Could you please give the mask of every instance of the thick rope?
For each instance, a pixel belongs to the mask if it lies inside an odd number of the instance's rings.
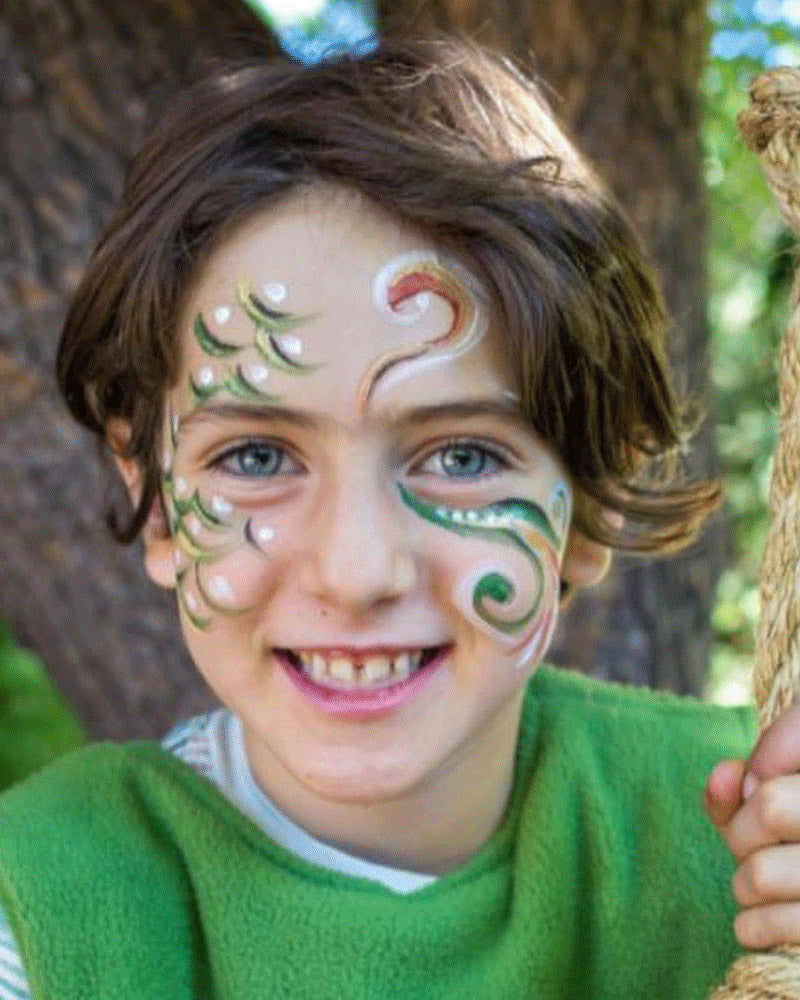
[[[770,500],[772,520],[760,576],[760,610],[753,681],[761,732],[800,694],[800,268],[792,291],[792,312],[781,350],[780,411],[779,437],[774,460]],[[739,127],[746,144],[757,153],[787,222],[800,234],[800,69],[781,68],[760,75],[750,89],[751,105],[739,117]],[[729,969],[725,983],[714,992],[712,1000],[800,1000],[800,946],[786,946],[763,953],[749,953],[736,960]]]

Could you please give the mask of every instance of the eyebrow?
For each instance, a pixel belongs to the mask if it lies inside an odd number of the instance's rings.
[[[501,399],[491,397],[467,400],[459,400],[419,406],[404,410],[393,419],[393,423],[402,429],[449,418],[466,418],[480,416],[489,416],[512,422],[523,429],[529,427],[516,398]],[[317,429],[327,418],[321,419],[308,412],[272,405],[256,406],[245,403],[223,402],[214,404],[204,404],[179,419],[179,430],[195,425],[222,419],[246,419],[284,422],[305,429]]]

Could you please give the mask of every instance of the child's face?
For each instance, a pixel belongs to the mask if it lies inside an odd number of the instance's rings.
[[[260,743],[306,786],[331,797],[387,797],[424,780],[484,729],[520,692],[547,650],[557,617],[560,571],[571,513],[571,490],[560,462],[523,421],[485,293],[466,265],[439,251],[435,243],[350,191],[332,188],[300,193],[252,217],[216,249],[188,298],[181,325],[182,369],[178,385],[168,394],[163,461],[165,499],[172,530],[172,563],[158,581],[176,586],[184,635],[198,669],[218,696],[242,718],[249,741]],[[385,688],[389,701],[354,708],[350,695],[326,701],[318,688]],[[425,650],[437,652],[402,688],[388,667],[407,673]],[[302,662],[307,672],[334,670],[316,685],[299,679]]]

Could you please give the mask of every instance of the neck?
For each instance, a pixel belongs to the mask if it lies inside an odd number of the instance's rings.
[[[287,769],[262,740],[245,726],[244,735],[247,758],[255,780],[276,807],[315,838],[366,861],[420,873],[443,875],[463,865],[488,841],[504,820],[513,786],[516,749],[523,691],[500,708],[475,739],[456,748],[436,771],[406,791],[391,798],[367,802],[349,802],[325,798],[309,788]]]

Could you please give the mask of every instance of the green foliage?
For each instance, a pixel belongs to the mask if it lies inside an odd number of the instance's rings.
[[[752,8],[734,1],[711,8],[719,32],[727,32],[722,43],[716,35],[703,80],[706,102],[703,141],[710,212],[709,265],[712,377],[716,393],[713,414],[727,495],[726,511],[733,534],[733,552],[720,583],[713,615],[715,640],[709,695],[721,701],[748,698],[747,679],[751,670],[758,608],[758,576],[768,528],[768,493],[778,422],[778,351],[789,313],[789,294],[796,252],[794,237],[783,223],[756,157],[745,147],[737,132],[736,115],[748,104],[748,88],[753,78],[771,64],[800,61],[800,47],[794,49],[788,25],[768,19],[781,14],[781,0],[761,0]]]
[[[28,776],[61,755],[84,744],[86,737],[78,721],[56,691],[38,660],[31,654],[15,645],[8,629],[0,623],[0,790]]]

